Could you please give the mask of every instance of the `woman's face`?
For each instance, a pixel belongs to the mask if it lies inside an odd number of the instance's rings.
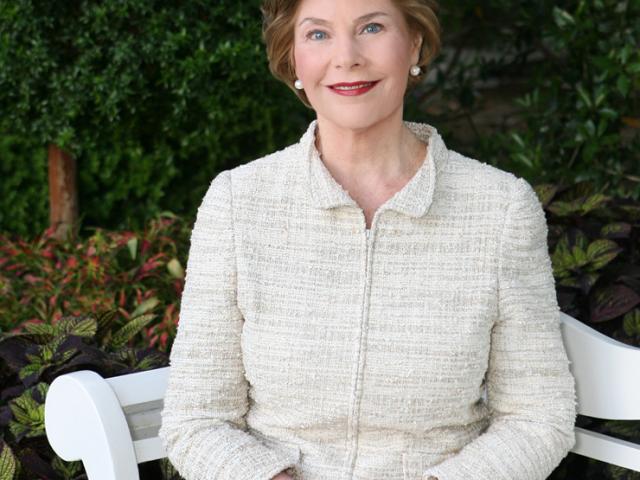
[[[301,0],[296,13],[294,34],[293,53],[297,78],[301,80],[308,99],[318,116],[344,128],[364,128],[388,117],[402,107],[407,84],[410,67],[419,61],[420,37],[416,34],[412,39],[402,12],[389,0]],[[372,87],[347,91],[341,91],[334,87],[337,83],[353,83],[376,82]]]

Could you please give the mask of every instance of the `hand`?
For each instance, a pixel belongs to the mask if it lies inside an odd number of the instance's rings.
[[[272,479],[273,480],[294,480],[293,477],[292,477],[283,471],[284,472],[281,472]]]

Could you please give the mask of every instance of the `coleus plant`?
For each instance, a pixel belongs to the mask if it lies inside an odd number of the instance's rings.
[[[535,189],[546,211],[549,228],[549,243],[559,303],[562,311],[587,323],[615,338],[630,344],[637,344],[640,340],[640,239],[640,202],[629,199],[614,198],[595,191],[589,182],[582,182],[567,188],[551,184],[537,185]]]
[[[103,376],[108,377],[168,366],[167,354],[150,347],[138,348],[127,345],[131,339],[148,325],[154,318],[154,314],[142,314],[133,318],[124,325],[114,329],[113,325],[117,310],[112,310],[98,315],[76,316],[65,316],[54,324],[25,323],[23,332],[4,333],[0,335],[0,372],[2,372],[0,389],[0,427],[4,433],[0,461],[0,480],[17,480],[38,478],[79,480],[86,477],[80,462],[65,462],[55,455],[47,443],[44,428],[44,404],[49,384],[59,375],[83,369],[93,370]]]

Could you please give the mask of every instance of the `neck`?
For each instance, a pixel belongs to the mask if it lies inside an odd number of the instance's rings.
[[[316,135],[316,147],[321,154],[323,163],[335,178],[347,183],[355,181],[359,184],[377,185],[388,184],[410,179],[420,167],[425,155],[425,144],[412,133],[404,124],[402,118],[402,108],[397,113],[379,122],[363,128],[354,129],[341,127],[318,116]]]

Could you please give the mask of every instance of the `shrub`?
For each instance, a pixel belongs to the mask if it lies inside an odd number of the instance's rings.
[[[190,227],[179,217],[165,213],[151,220],[143,232],[109,232],[99,228],[88,239],[75,243],[57,240],[51,236],[52,228],[32,242],[0,235],[0,331],[20,329],[24,324],[33,323],[54,324],[65,315],[80,315],[116,309],[115,323],[120,326],[130,322],[132,318],[144,313],[161,312],[161,318],[145,328],[145,342],[164,351],[169,350],[177,322],[178,306],[184,282],[184,272]]]
[[[269,72],[261,38],[259,0],[207,3],[198,1],[162,2],[151,0],[124,0],[116,2],[45,2],[33,0],[5,0],[0,5],[0,135],[21,138],[25,149],[35,144],[44,150],[51,141],[77,157],[80,213],[86,224],[115,229],[140,229],[150,216],[165,210],[192,217],[208,185],[217,172],[255,158],[298,137],[305,109],[288,89],[274,80]],[[38,234],[48,223],[47,212],[39,209],[32,212],[33,220],[12,210],[11,205],[1,203],[0,230]],[[31,202],[40,204],[43,193],[47,191],[46,172],[41,172],[28,183],[31,191],[19,190]],[[17,185],[10,171],[8,185]],[[5,156],[0,144],[0,161]]]
[[[445,48],[436,63],[433,74],[411,97],[407,105],[411,115],[431,122],[450,139],[449,143],[454,149],[493,164],[537,183],[562,183],[568,185],[590,180],[598,191],[640,200],[640,32],[640,2],[624,0],[546,0],[534,2],[491,0],[480,3],[471,0],[449,1],[441,0]]]

